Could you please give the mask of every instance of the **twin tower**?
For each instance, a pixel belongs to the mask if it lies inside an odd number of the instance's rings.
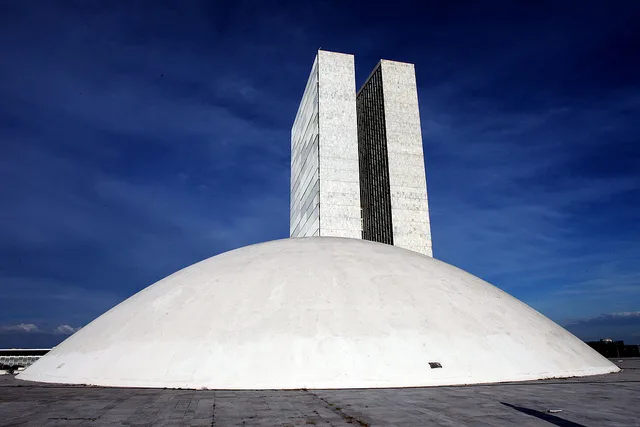
[[[327,236],[358,238],[390,244],[432,256],[432,248],[423,151],[415,73],[413,64],[381,60],[356,94],[354,56],[319,50],[314,62],[292,129],[290,227],[290,237]]]

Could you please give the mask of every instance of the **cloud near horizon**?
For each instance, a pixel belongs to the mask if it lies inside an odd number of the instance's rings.
[[[640,311],[632,312],[610,313],[590,318],[573,320],[568,322],[565,327],[574,334],[587,341],[594,341],[607,338],[624,341],[628,344],[640,344]]]
[[[41,332],[35,324],[29,324],[21,323],[16,325],[8,325],[0,326],[0,332],[19,332],[24,333]]]
[[[22,323],[14,325],[0,325],[0,333],[4,332],[19,333],[41,333],[45,334],[49,333],[56,334],[69,335],[74,333],[78,331],[82,327],[75,327],[65,324],[63,324],[51,329],[43,329],[34,324],[29,324]]]
[[[70,335],[76,332],[82,328],[80,327],[74,327],[64,324],[66,325],[60,325],[53,330],[54,334],[66,335]]]
[[[81,329],[80,327],[75,327],[66,324],[62,324],[55,327],[45,326],[39,326],[35,324],[26,324],[22,323],[13,325],[0,325],[0,348],[49,348],[57,345],[69,336]]]

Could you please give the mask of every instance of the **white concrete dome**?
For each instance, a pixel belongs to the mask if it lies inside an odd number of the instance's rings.
[[[465,384],[601,374],[620,370],[573,335],[523,303],[477,277],[441,261],[397,247],[355,239],[315,237],[274,241],[250,246],[215,256],[179,271],[137,293],[87,325],[19,375],[21,379],[48,382],[120,386],[243,389],[401,387]],[[442,368],[431,368],[429,362],[439,362]]]

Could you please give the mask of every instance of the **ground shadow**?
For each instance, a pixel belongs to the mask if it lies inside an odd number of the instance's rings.
[[[586,427],[586,426],[543,412],[523,407],[517,406],[503,402],[499,402],[504,405],[531,416],[533,416],[550,423],[558,426],[565,427]]]

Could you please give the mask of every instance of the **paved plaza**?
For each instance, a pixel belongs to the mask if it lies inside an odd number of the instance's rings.
[[[593,377],[488,385],[393,389],[256,391],[135,389],[41,384],[18,380],[12,375],[0,375],[0,426],[305,426],[554,426],[640,426],[640,359],[625,359],[616,363],[625,370],[619,373]]]

